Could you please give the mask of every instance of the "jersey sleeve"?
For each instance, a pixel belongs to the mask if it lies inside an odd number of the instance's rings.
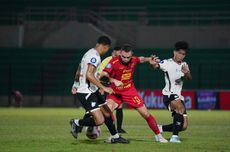
[[[159,68],[163,71],[166,72],[167,70],[167,60],[161,60],[159,64]]]
[[[90,55],[87,59],[87,63],[94,65],[96,68],[101,62],[100,56],[96,55]]]
[[[98,70],[99,76],[101,74],[103,70],[112,58],[112,56],[108,56],[110,57],[105,58],[101,63],[98,68]]]
[[[135,64],[139,64],[140,62],[140,61],[139,57],[135,56],[133,56],[133,59],[132,59]]]
[[[113,64],[110,59],[110,62],[105,66],[106,67],[102,70],[110,74],[112,72],[113,68],[112,64]]]

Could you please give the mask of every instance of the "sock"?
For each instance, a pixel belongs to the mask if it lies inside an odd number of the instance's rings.
[[[85,113],[85,114],[83,118],[83,119],[86,118],[93,116],[89,113]]]
[[[86,117],[88,118],[83,117],[85,118],[79,120],[79,122],[78,122],[80,126],[96,126],[95,120],[91,117]]]
[[[117,132],[117,131],[114,124],[111,116],[109,117],[105,117],[105,122],[104,122],[112,136],[118,133]]]
[[[183,115],[177,113],[174,115],[173,124],[173,135],[178,135],[179,131],[182,130],[183,120],[184,122],[183,118],[184,120]]]
[[[173,124],[167,124],[169,125],[164,125],[162,126],[162,130],[168,132],[172,132],[173,130]]]
[[[146,120],[149,126],[156,135],[160,134],[160,132],[157,125],[156,121],[152,115],[151,115],[147,118],[146,119]]]
[[[123,112],[122,107],[121,109],[117,109],[116,111],[117,125],[117,130],[120,130],[122,127],[123,116]]]

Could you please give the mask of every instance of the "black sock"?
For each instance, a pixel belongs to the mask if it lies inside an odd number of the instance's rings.
[[[169,125],[164,125],[162,126],[162,130],[165,132],[172,132],[173,130],[173,124],[167,124]]]
[[[79,125],[82,126],[96,126],[95,120],[91,117],[85,117],[87,118],[83,117],[85,118],[79,120]]]
[[[122,107],[121,109],[117,109],[116,111],[117,125],[117,130],[120,130],[122,127],[123,116],[123,112]]]
[[[118,132],[117,131],[114,124],[112,117],[111,116],[109,117],[105,117],[105,124],[109,130],[109,132],[112,134],[110,135],[114,135]]]
[[[83,118],[83,119],[86,118],[93,116],[89,113],[85,113],[85,114]]]
[[[184,120],[182,119],[184,119],[183,116],[183,115],[177,113],[174,115],[173,124],[173,135],[178,135],[179,131],[183,130],[182,129],[183,123]]]

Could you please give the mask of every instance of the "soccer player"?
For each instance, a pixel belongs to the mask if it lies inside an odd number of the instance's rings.
[[[181,94],[184,79],[185,80],[191,80],[192,78],[189,68],[188,64],[182,60],[186,57],[186,52],[188,49],[188,43],[184,41],[180,41],[175,43],[174,54],[173,58],[166,59],[161,61],[162,62],[151,61],[152,66],[156,69],[157,68],[163,71],[165,75],[165,86],[163,90],[162,89],[163,97],[163,101],[168,110],[172,112],[173,122],[173,123],[166,125],[162,125],[164,126],[158,125],[158,126],[161,132],[165,131],[170,132],[172,132],[172,137],[170,138],[170,142],[178,143],[182,143],[181,142],[178,136],[179,131],[185,130],[188,126],[188,120],[185,106],[184,102],[184,98]]]
[[[121,47],[114,47],[114,49],[111,56],[108,57],[103,60],[98,69],[98,77],[100,78],[102,74],[103,70],[112,58],[113,58],[120,55],[121,51]],[[117,125],[116,125],[118,133],[126,133],[126,131],[122,128],[123,116],[122,103],[116,110],[116,120],[117,124],[116,122]],[[106,94],[103,93],[101,94],[105,94],[104,95],[106,99]]]
[[[97,90],[99,88],[105,92],[109,94],[114,93],[113,89],[109,87],[102,85],[100,81],[95,77],[96,75],[96,70],[101,62],[101,58],[100,56],[106,53],[110,47],[111,43],[110,39],[106,36],[101,36],[97,41],[97,43],[95,47],[89,50],[84,54],[77,72],[79,78],[78,83],[79,83],[77,87],[76,92],[77,97],[88,114],[89,112],[92,117],[85,117],[82,119],[71,119],[70,121],[71,129],[71,133],[75,139],[76,138],[78,137],[78,133],[81,132],[82,127],[85,126],[99,126],[105,123],[110,132],[112,136],[111,135],[112,138],[111,143],[129,143],[129,141],[119,136],[117,132],[111,116],[107,113],[106,115],[102,114],[108,109],[105,104],[100,109],[99,105],[100,103],[105,101],[103,101],[101,95]]]
[[[140,114],[147,122],[149,126],[156,135],[159,142],[168,142],[161,134],[159,130],[155,119],[149,112],[145,106],[143,100],[138,93],[136,89],[132,80],[134,72],[134,69],[137,64],[145,62],[149,62],[156,58],[148,57],[139,57],[133,56],[132,46],[128,45],[124,45],[121,50],[121,55],[112,59],[107,65],[103,71],[103,74],[109,78],[111,83],[111,86],[115,93],[113,94],[109,94],[106,99],[108,107],[109,107],[112,112],[124,102],[129,105],[136,109]]]

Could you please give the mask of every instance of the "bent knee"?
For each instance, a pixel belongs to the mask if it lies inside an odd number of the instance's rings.
[[[103,117],[99,119],[98,118],[95,122],[97,127],[98,126],[99,126],[103,124],[104,122],[104,117]]]

